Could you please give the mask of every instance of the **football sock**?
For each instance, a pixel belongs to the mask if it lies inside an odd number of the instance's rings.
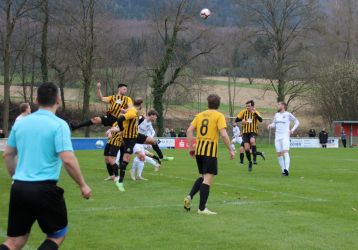
[[[253,146],[252,147],[253,161],[256,162],[257,153],[257,149],[256,146],[257,145]]]
[[[244,153],[240,153],[240,163],[243,163],[244,159]]]
[[[142,163],[138,164],[138,168],[137,172],[138,176],[140,176],[141,178],[144,167],[144,162],[140,162]]]
[[[158,156],[154,155],[152,156],[148,156],[158,161],[159,164],[161,164],[160,158]]]
[[[285,167],[287,170],[288,171],[289,171],[290,165],[290,157],[288,152],[284,154]]]
[[[236,151],[235,145],[233,144],[231,144],[231,146],[232,150]]]
[[[146,156],[145,158],[145,162],[148,163],[153,166],[156,167],[157,163],[155,160],[150,157]]]
[[[108,163],[106,163],[106,165],[109,176],[113,176],[114,174],[112,166]]]
[[[200,201],[199,208],[202,212],[206,207],[206,203],[208,199],[210,188],[210,186],[204,183],[203,182],[200,188]]]
[[[157,143],[157,142],[153,145],[152,146],[153,150],[156,152],[160,159],[164,158],[163,157],[163,154]]]
[[[283,174],[285,168],[284,157],[283,156],[279,156],[278,159],[279,164],[281,168]]]
[[[117,164],[116,163],[112,165],[111,164],[112,171],[113,169],[113,173],[112,176],[114,174],[116,178],[119,174],[119,168]]]
[[[120,178],[119,177],[119,182],[123,182],[125,176],[125,172],[128,164],[128,162],[124,161],[120,164],[120,170],[119,174]]]
[[[0,250],[10,250],[5,244],[1,244],[0,246]]]
[[[256,155],[262,156],[263,155],[262,152],[258,151],[257,150]]]
[[[40,250],[57,250],[59,247],[54,241],[47,239],[40,245],[41,246],[37,249]]]
[[[248,151],[245,151],[246,156],[250,164],[252,162],[251,157],[251,155],[250,150],[246,150]]]
[[[201,177],[199,177],[194,183],[192,188],[189,194],[190,198],[193,199],[194,195],[199,191],[203,181],[203,178]]]
[[[72,125],[72,130],[75,130],[83,127],[87,127],[93,125],[93,122],[91,120],[87,120],[89,121],[86,121],[77,125]]]

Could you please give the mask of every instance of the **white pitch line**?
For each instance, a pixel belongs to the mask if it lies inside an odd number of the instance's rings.
[[[291,193],[277,192],[264,190],[250,187],[246,187],[242,188],[245,189],[253,191],[265,193],[269,193],[281,195],[288,197],[301,199],[314,202],[328,202],[328,200],[320,198],[311,198],[293,194]],[[163,176],[168,178],[177,179],[188,181],[193,181],[193,179],[186,178],[177,176],[167,175],[161,173],[157,174],[155,174],[147,173],[147,174],[155,176]],[[214,182],[214,185],[224,186],[234,188],[238,188],[238,186],[235,186],[230,184]]]

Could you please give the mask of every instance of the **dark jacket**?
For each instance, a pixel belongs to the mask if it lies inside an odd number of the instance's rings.
[[[316,133],[315,129],[310,129],[308,133],[308,136],[311,137],[316,137]]]
[[[319,134],[319,138],[320,144],[326,144],[328,140],[328,133],[325,131],[321,131]]]
[[[186,137],[187,136],[185,132],[179,132],[178,137]]]
[[[176,133],[173,131],[174,132],[170,132],[171,137],[176,137]]]

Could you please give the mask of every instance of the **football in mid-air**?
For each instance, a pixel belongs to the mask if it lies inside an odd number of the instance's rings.
[[[96,147],[99,148],[103,148],[104,144],[105,143],[101,140],[97,140],[96,143]]]
[[[211,11],[207,8],[205,8],[201,10],[200,15],[203,19],[207,19],[211,14]]]

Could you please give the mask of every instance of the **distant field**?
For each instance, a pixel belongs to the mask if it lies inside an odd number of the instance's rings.
[[[269,85],[267,84],[254,83],[252,84],[245,82],[236,82],[235,85],[236,87],[243,88],[247,88],[258,89],[267,90],[271,89]],[[228,86],[228,81],[226,80],[217,80],[205,79],[202,81],[206,84],[213,85],[221,85]]]
[[[357,149],[292,149],[292,166],[291,177],[281,177],[272,146],[259,145],[259,149],[267,152],[267,161],[260,160],[252,173],[248,173],[246,165],[242,166],[238,164],[238,160],[228,161],[226,151],[221,147],[219,166],[219,174],[214,181],[208,203],[208,208],[219,213],[215,216],[205,217],[196,215],[199,196],[195,197],[192,210],[189,214],[183,210],[182,200],[189,190],[197,174],[195,162],[189,158],[186,151],[166,151],[165,155],[176,156],[176,161],[164,163],[161,172],[155,173],[150,167],[146,167],[144,174],[150,181],[134,182],[126,179],[126,193],[119,193],[112,182],[103,182],[106,173],[101,151],[80,151],[76,153],[82,166],[82,170],[93,190],[93,198],[88,201],[81,199],[79,190],[64,171],[59,185],[64,187],[70,222],[69,233],[62,249],[80,250],[95,249],[274,249],[357,249],[358,243],[358,203],[357,192],[358,166]],[[1,202],[0,209],[0,241],[5,238],[10,182],[1,160],[0,173]],[[36,224],[33,229],[27,248],[29,250],[36,249],[44,237]]]

